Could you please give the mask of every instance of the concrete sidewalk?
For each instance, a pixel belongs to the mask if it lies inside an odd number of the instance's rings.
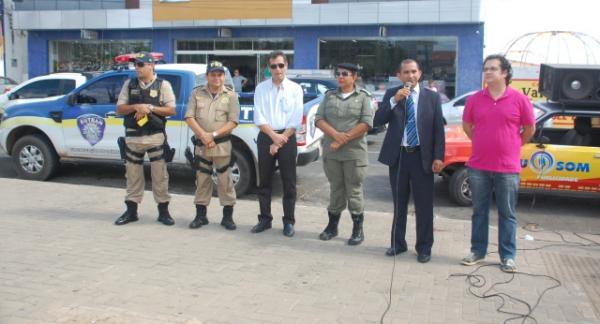
[[[386,257],[392,214],[366,212],[365,242],[356,248],[345,245],[351,230],[350,216],[345,212],[341,221],[340,236],[328,242],[319,241],[318,235],[326,224],[327,212],[322,206],[297,206],[296,234],[293,238],[283,237],[280,217],[274,220],[274,228],[261,234],[250,234],[250,228],[257,222],[258,202],[240,199],[233,212],[239,230],[227,231],[219,225],[220,208],[215,198],[209,209],[209,225],[193,231],[187,227],[194,215],[193,196],[174,195],[170,210],[177,224],[168,227],[156,222],[156,208],[150,192],[146,192],[140,221],[119,227],[112,224],[122,212],[124,190],[100,187],[0,179],[0,323],[378,323],[387,305],[393,268],[392,304],[384,323],[500,323],[514,316],[497,312],[500,299],[478,299],[467,292],[468,285],[464,277],[450,277],[455,273],[468,273],[476,268],[458,265],[469,249],[470,223],[442,218],[443,210],[437,209],[435,240],[432,261],[426,264],[418,264],[413,248],[395,259]],[[540,323],[600,323],[600,248],[565,243],[539,250],[519,251],[516,261],[520,271],[554,276],[562,282],[561,286],[546,293],[532,315]],[[504,292],[534,305],[541,292],[555,283],[550,279],[517,274],[510,283],[496,287],[492,292]],[[562,241],[556,233],[542,232],[532,233],[519,230],[518,248],[534,248],[552,243],[538,240]],[[495,282],[506,281],[513,276],[501,272],[497,266],[488,266],[478,271],[486,277],[486,286],[472,289],[480,295]],[[509,303],[505,308],[510,312],[526,313],[526,306]],[[408,243],[414,245],[414,217],[409,217]],[[569,242],[591,243],[570,233],[562,233]],[[273,203],[274,215],[281,215],[281,203]],[[487,260],[496,264],[498,254],[491,254]],[[537,241],[522,240],[525,234],[533,235]],[[489,237],[495,241],[496,231],[493,227]],[[581,235],[599,242],[599,236]]]

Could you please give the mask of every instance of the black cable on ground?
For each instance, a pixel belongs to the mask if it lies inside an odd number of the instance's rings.
[[[473,291],[473,288],[482,288],[486,285],[487,281],[485,276],[476,272],[485,267],[496,266],[500,264],[487,264],[479,266],[474,270],[469,273],[459,273],[451,274],[450,277],[466,277],[465,279],[469,284],[468,292],[479,299],[495,298],[499,298],[501,302],[500,306],[496,309],[497,312],[514,316],[505,320],[504,323],[521,319],[521,323],[526,323],[527,319],[537,324],[536,318],[532,315],[544,296],[547,292],[562,285],[561,281],[551,276],[519,272],[512,273],[510,279],[493,283],[487,290],[480,295]],[[542,291],[533,305],[521,299],[502,292],[494,293],[489,293],[495,288],[501,285],[508,284],[513,281],[516,275],[521,275],[533,277],[546,278],[551,280],[555,283]],[[519,313],[506,310],[504,307],[508,301],[512,301],[518,304],[524,305],[529,310],[525,313]]]

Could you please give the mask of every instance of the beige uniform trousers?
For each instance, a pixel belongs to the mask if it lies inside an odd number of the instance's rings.
[[[145,179],[144,175],[143,164],[138,164],[126,161],[126,179],[127,184],[125,200],[129,200],[138,203],[142,202],[145,184]],[[169,202],[171,198],[168,192],[169,175],[168,175],[166,162],[164,158],[159,160],[151,162],[151,170],[152,188],[154,199],[157,203]],[[147,150],[163,145],[164,141],[164,133],[153,134],[153,135],[134,137],[126,137],[126,144],[132,151],[146,155]],[[148,158],[152,158],[163,154],[163,150],[152,152],[147,152]],[[139,160],[139,157],[134,156],[127,152],[129,157],[135,160]]]
[[[217,190],[221,206],[231,206],[235,205],[236,199],[236,195],[230,167],[224,172],[217,172]],[[213,185],[212,175],[207,174],[198,170],[196,173],[196,190],[194,203],[200,205],[208,206],[212,197]],[[213,163],[212,165],[207,165],[206,163],[200,162],[201,167],[209,170],[222,168],[230,164],[230,156],[208,157],[202,156],[200,148],[196,147],[195,154],[202,157],[204,159]]]

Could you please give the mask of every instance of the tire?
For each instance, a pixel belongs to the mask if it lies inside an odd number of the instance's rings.
[[[450,178],[449,185],[449,192],[451,200],[457,204],[461,206],[472,206],[472,200],[467,167],[461,167],[455,171]]]
[[[25,136],[19,139],[15,144],[12,151],[12,157],[17,173],[20,178],[42,181],[49,179],[56,171],[59,165],[59,161],[58,156],[50,143],[41,135],[34,134]]]
[[[231,170],[237,197],[240,197],[249,192],[253,183],[254,175],[254,171],[252,167],[252,163],[249,156],[245,154],[243,150],[233,145],[232,153],[235,157],[235,162]],[[213,197],[218,197],[217,184],[217,176],[216,171],[213,171],[212,179],[213,181]]]

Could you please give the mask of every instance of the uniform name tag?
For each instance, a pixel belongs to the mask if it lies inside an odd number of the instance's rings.
[[[138,89],[132,89],[131,92],[131,94],[138,95],[140,94],[140,90]]]

